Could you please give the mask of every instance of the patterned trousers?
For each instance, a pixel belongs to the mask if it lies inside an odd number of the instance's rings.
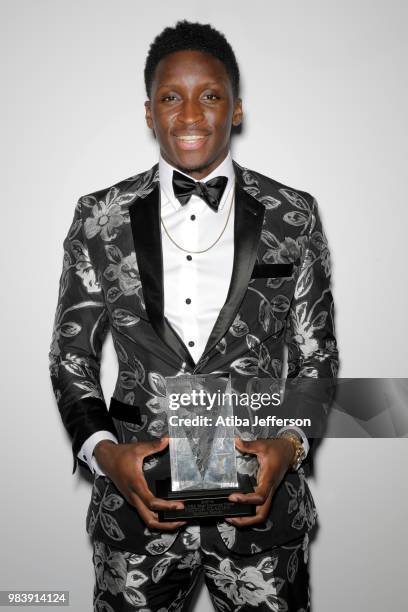
[[[221,612],[310,612],[308,558],[308,534],[283,546],[266,551],[245,555],[234,553],[227,548],[214,527],[205,527],[195,524],[185,527],[169,550],[157,555],[132,553],[113,548],[98,540],[93,542],[93,560],[95,572],[94,602],[94,612],[186,612],[191,609],[193,596],[202,573],[215,610]]]

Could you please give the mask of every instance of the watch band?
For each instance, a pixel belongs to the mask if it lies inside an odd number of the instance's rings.
[[[280,438],[284,438],[290,440],[293,445],[295,452],[294,457],[292,461],[291,470],[297,471],[306,455],[302,442],[298,435],[292,431],[283,431],[276,437]]]

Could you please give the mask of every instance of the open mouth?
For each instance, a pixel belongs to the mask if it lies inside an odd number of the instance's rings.
[[[208,138],[208,135],[203,135],[192,134],[188,135],[184,135],[176,136],[175,139],[178,147],[184,150],[195,150],[200,148],[205,143]]]

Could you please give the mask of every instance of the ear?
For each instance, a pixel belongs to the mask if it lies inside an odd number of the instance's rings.
[[[153,129],[153,124],[151,108],[151,102],[152,101],[148,100],[144,102],[145,110],[145,118],[147,125],[150,129]]]
[[[242,99],[238,97],[235,101],[234,105],[234,109],[232,119],[232,125],[237,126],[241,124],[243,115],[242,104]]]

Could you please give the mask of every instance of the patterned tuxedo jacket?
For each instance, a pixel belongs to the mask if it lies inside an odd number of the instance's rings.
[[[185,373],[230,372],[245,378],[267,377],[280,379],[287,345],[288,377],[333,379],[337,376],[338,354],[334,333],[333,302],[330,286],[330,258],[315,199],[309,193],[293,189],[233,161],[236,180],[233,271],[226,300],[215,323],[200,361],[195,364],[186,346],[163,314],[163,275],[160,224],[160,191],[158,165],[107,188],[79,198],[72,223],[64,242],[64,257],[49,361],[52,384],[62,420],[72,440],[75,472],[78,452],[88,436],[101,429],[111,430],[122,443],[160,438],[165,425],[159,398],[165,394],[164,377]],[[236,528],[222,520],[217,523],[218,533],[228,548],[243,553],[260,551],[293,540],[313,528],[317,513],[306,479],[309,458],[297,472],[288,472],[274,496],[267,521],[253,528]],[[138,553],[158,554],[168,549],[184,528],[174,532],[150,531],[108,477],[95,475],[86,522],[87,533],[113,546]],[[118,361],[118,377],[108,410],[100,384],[100,368],[103,340],[111,330]],[[154,490],[156,479],[169,475],[169,454],[167,449],[145,460],[144,473],[149,486]],[[254,483],[258,466],[255,456],[236,451],[238,473],[249,475]]]

